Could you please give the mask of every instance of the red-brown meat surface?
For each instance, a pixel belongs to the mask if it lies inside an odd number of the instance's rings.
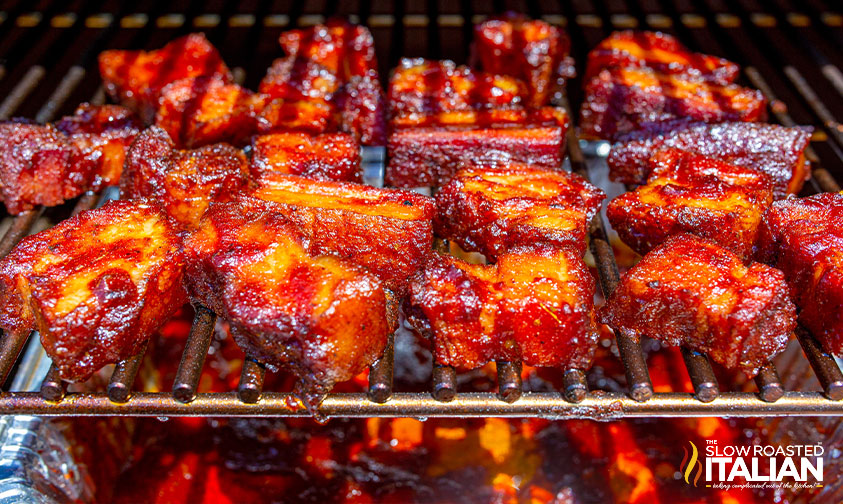
[[[784,349],[790,334],[796,326],[796,310],[789,297],[785,276],[781,271],[759,263],[744,264],[740,257],[712,242],[688,233],[671,238],[645,256],[640,262],[626,273],[600,313],[601,320],[616,330],[622,329],[654,338],[668,345],[682,345],[707,354],[716,362],[728,368],[738,368],[752,375],[775,355]]]
[[[648,160],[659,149],[671,147],[717,158],[729,163],[766,173],[772,177],[775,199],[799,192],[810,175],[810,166],[803,153],[810,140],[812,127],[788,127],[772,124],[729,122],[718,124],[695,124],[657,135],[637,133],[631,135],[623,142],[614,146],[608,158],[611,180],[629,184],[644,184],[649,174]]]
[[[465,250],[483,253],[490,261],[518,245],[541,244],[570,247],[581,255],[585,253],[587,229],[591,219],[599,209],[605,194],[577,175],[562,171],[548,171],[525,165],[512,165],[498,168],[480,167],[464,170],[436,193],[437,212],[434,227],[437,236],[453,240]]]
[[[591,362],[597,339],[592,307],[594,282],[579,254],[565,247],[529,246],[501,255],[495,265],[475,265],[438,253],[433,256],[425,267],[414,276],[405,308],[410,323],[419,332],[431,338],[436,363],[472,369],[494,360],[512,361],[520,360],[529,365],[551,367],[587,369]]]
[[[279,174],[295,175],[322,180],[330,180],[356,182],[362,182],[360,163],[360,146],[350,135],[339,133],[312,136],[301,133],[277,133],[257,137],[253,140],[250,173],[256,180],[266,175]]]
[[[209,307],[229,322],[234,338],[247,354],[273,367],[279,366],[289,369],[299,377],[298,394],[309,408],[315,407],[335,383],[347,380],[363,370],[382,354],[395,319],[380,281],[358,266],[334,256],[309,252],[309,239],[301,234],[294,223],[277,210],[274,204],[251,198],[244,198],[235,202],[214,204],[199,229],[185,241],[188,291],[193,298]]]
[[[607,218],[624,243],[640,254],[645,254],[672,236],[687,232],[709,239],[734,252],[745,259],[751,256],[764,211],[773,202],[771,178],[762,172],[736,166],[715,159],[676,149],[659,150],[650,160],[651,174],[647,184],[614,199],[608,205]]]
[[[0,328],[14,332],[37,330],[46,351],[66,381],[84,381],[104,365],[122,360],[138,353],[155,330],[186,302],[182,281],[184,264],[180,238],[175,227],[152,201],[113,201],[98,209],[83,212],[47,230],[24,239],[0,264]]]

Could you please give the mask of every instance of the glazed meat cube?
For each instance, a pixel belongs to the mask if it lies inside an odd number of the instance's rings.
[[[773,202],[770,176],[765,174],[685,151],[668,149],[657,152],[651,159],[651,174],[647,184],[620,196],[610,202],[607,209],[607,218],[622,240],[639,254],[645,254],[671,236],[688,232],[708,239],[731,250],[743,259],[750,258],[764,210]]]
[[[568,124],[568,118],[565,109],[560,107],[542,107],[536,108],[462,110],[427,114],[409,114],[396,117],[391,120],[390,125],[393,131],[410,128],[434,128],[454,130],[487,129],[492,128],[496,129],[503,128],[541,126],[561,126],[567,128]]]
[[[435,235],[453,240],[465,250],[483,253],[491,262],[511,248],[528,244],[542,244],[570,247],[582,256],[585,252],[588,224],[599,208],[606,194],[577,175],[562,171],[549,171],[516,164],[498,168],[480,167],[463,170],[436,194],[437,211],[434,225]]]
[[[138,113],[146,123],[151,123],[154,119],[161,90],[169,83],[185,78],[201,76],[213,76],[229,82],[233,79],[215,47],[200,33],[194,33],[172,41],[160,49],[148,52],[144,51],[109,50],[99,54],[99,69],[107,92],[112,99]]]
[[[259,133],[264,134],[272,132],[300,132],[317,135],[338,130],[333,106],[325,102],[317,100],[308,101],[300,100],[273,99],[267,104],[261,113],[258,125]]]
[[[495,265],[481,265],[469,264],[456,258],[437,253],[422,270],[414,275],[405,309],[410,323],[418,331],[432,339],[435,362],[473,370],[493,360],[509,361],[522,359],[525,364],[536,366],[587,369],[591,362],[597,339],[592,307],[594,281],[578,253],[566,247],[559,248],[532,246],[517,249],[501,255]]]
[[[374,40],[370,31],[364,26],[352,24],[342,19],[331,19],[325,24],[303,29],[285,31],[279,38],[279,43],[287,55],[317,61],[345,82],[356,76],[364,76],[378,69],[374,46]]]
[[[152,198],[166,210],[167,214],[185,229],[195,229],[211,202],[231,201],[248,183],[248,161],[241,151],[227,144],[214,144],[194,150],[177,150],[165,131],[154,126],[142,132],[129,150],[121,183],[121,195],[125,198]]]
[[[387,296],[379,280],[358,267],[332,255],[322,255],[309,252],[309,240],[299,232],[296,226],[270,203],[251,198],[245,198],[234,202],[215,204],[209,210],[201,227],[185,241],[186,269],[186,284],[193,299],[206,305],[229,322],[235,341],[249,355],[272,367],[279,366],[289,369],[299,377],[298,393],[308,407],[314,408],[335,383],[347,380],[363,370],[382,354],[394,317],[388,313]]]
[[[66,136],[51,125],[40,125],[13,121],[0,123],[0,195],[9,213],[15,215],[39,205],[54,206],[79,195],[87,189],[92,176],[92,165],[85,163],[74,164],[70,161],[82,158],[81,152]]]
[[[610,36],[602,41],[589,53],[584,81],[587,82],[599,74],[601,70],[614,67],[648,67],[665,74],[683,74],[701,77],[707,81],[722,85],[731,84],[739,74],[739,66],[725,59],[709,55],[692,52],[684,46],[673,36],[659,32],[625,30],[613,32]]]
[[[503,128],[464,129],[460,128],[413,128],[396,131],[390,135],[388,144],[389,160],[385,175],[385,184],[397,187],[413,187],[442,186],[448,183],[459,170],[478,165],[503,166],[513,163],[523,163],[550,170],[560,170],[564,159],[566,124],[550,126],[528,124]]]
[[[761,92],[732,84],[721,85],[708,82],[699,77],[677,74],[663,74],[648,68],[614,68],[610,70],[603,70],[588,82],[585,91],[586,96],[581,111],[581,130],[583,135],[593,138],[616,139],[620,135],[634,131],[659,132],[683,123],[696,121],[714,123],[730,121],[751,122],[764,120],[766,116],[766,101]]]
[[[335,254],[341,258],[361,265],[378,277],[384,285],[399,297],[404,294],[409,277],[422,265],[431,252],[433,243],[432,224],[434,205],[431,198],[408,191],[384,189],[352,183],[321,181],[285,175],[275,175],[259,179],[260,186],[251,195],[275,203],[277,208],[299,227],[310,242],[310,254]]]
[[[712,360],[730,369],[738,368],[751,375],[783,349],[796,324],[795,307],[788,297],[784,274],[778,270],[759,263],[744,264],[740,257],[712,242],[690,234],[682,234],[671,238],[645,256],[640,262],[626,273],[600,313],[602,321],[616,330],[624,329],[654,338],[668,345],[682,345],[697,351],[707,353]]]
[[[376,72],[372,71],[364,76],[353,76],[336,96],[337,114],[337,120],[340,130],[351,135],[360,143],[364,145],[385,145],[386,141],[385,97]]]
[[[267,96],[257,95],[236,84],[230,84],[217,77],[202,76],[178,80],[165,86],[161,92],[160,104],[154,123],[168,132],[178,148],[194,148],[213,143],[226,142],[239,146],[248,143],[251,136],[257,132],[259,119],[267,101]]]
[[[275,60],[268,70],[266,75],[259,85],[259,92],[268,95],[273,99],[296,100],[314,100],[327,103],[340,88],[342,82],[336,73],[316,60],[297,57],[293,55]]]
[[[2,302],[0,325],[5,330],[15,332],[37,330],[46,351],[66,381],[84,381],[103,366],[137,354],[154,331],[186,302],[182,281],[184,263],[177,231],[155,204],[143,201],[111,201],[101,208],[83,212],[47,230],[24,239],[0,264],[0,298]]]
[[[279,133],[259,136],[253,140],[250,173],[257,180],[267,174],[287,174],[323,180],[362,182],[360,166],[360,146],[348,135],[340,133],[319,135],[314,137],[300,133]]]
[[[64,117],[55,124],[56,129],[64,133],[78,150],[78,155],[71,161],[78,171],[89,171],[82,165],[89,165],[92,175],[88,188],[94,191],[99,191],[106,187],[118,184],[123,167],[126,151],[142,128],[141,120],[127,108],[115,105],[94,105],[83,103],[76,110],[74,115]]]
[[[836,355],[843,355],[843,193],[823,193],[800,199],[789,199],[775,202],[765,215],[759,236],[758,257],[783,271],[790,286],[791,297],[801,309],[799,321],[815,335],[827,352]]]
[[[659,149],[672,147],[723,160],[728,163],[766,173],[772,177],[774,196],[777,200],[788,194],[798,193],[810,175],[810,166],[803,153],[809,143],[812,131],[810,127],[786,127],[772,124],[750,123],[723,123],[719,124],[694,124],[658,135],[633,135],[625,142],[615,146],[610,153],[608,159],[611,180],[629,184],[640,184],[645,182],[649,174],[649,158]]]
[[[472,59],[476,62],[472,65],[488,73],[514,76],[527,84],[531,106],[543,106],[564,90],[565,79],[573,77],[575,73],[573,60],[570,56],[570,40],[564,30],[540,20],[532,20],[521,14],[509,13],[503,17],[488,20],[475,26],[472,50]]]
[[[464,66],[458,66],[450,60],[436,61],[432,60],[403,58],[390,78],[388,93],[389,112],[391,118],[411,114],[433,114],[463,110],[495,108],[523,108],[529,100],[527,88],[523,82],[511,77],[476,72]]]

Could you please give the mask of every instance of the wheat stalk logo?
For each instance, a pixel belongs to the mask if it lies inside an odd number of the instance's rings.
[[[680,468],[684,473],[684,480],[687,484],[691,484],[690,478],[692,473],[696,468],[696,474],[693,480],[693,485],[696,487],[702,473],[702,466],[699,461],[698,450],[692,441],[688,441],[691,447],[690,460],[689,457],[689,453],[687,448],[683,446],[684,456]]]

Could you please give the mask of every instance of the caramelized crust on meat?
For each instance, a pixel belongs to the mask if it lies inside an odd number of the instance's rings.
[[[167,84],[185,78],[201,76],[215,76],[229,83],[232,78],[230,72],[222,60],[216,48],[200,33],[194,33],[172,41],[160,49],[148,52],[144,51],[109,50],[99,54],[99,68],[106,90],[113,100],[137,112],[148,123],[152,122],[158,107],[158,100],[161,91]]]
[[[330,20],[327,24],[301,30],[291,30],[281,35],[280,43],[287,53],[286,57],[276,60],[261,83],[259,90],[273,100],[262,118],[268,123],[261,126],[261,132],[298,130],[314,134],[337,131],[348,133],[363,145],[384,145],[386,132],[384,95],[380,85],[372,35],[367,28],[340,20]],[[305,112],[306,118],[299,119],[295,114]],[[300,102],[310,102],[310,106],[305,106]]]
[[[525,364],[536,366],[587,369],[591,362],[597,339],[592,307],[594,282],[579,254],[565,247],[557,248],[536,246],[520,248],[500,256],[496,265],[475,265],[438,253],[432,256],[428,264],[413,277],[405,309],[410,323],[418,331],[432,339],[436,363],[471,369],[479,367],[492,360],[510,361],[522,359]]]
[[[178,148],[194,148],[213,143],[226,142],[239,146],[246,144],[252,135],[257,131],[259,119],[268,99],[265,95],[258,95],[240,86],[214,76],[202,76],[178,80],[165,86],[161,92],[160,104],[154,123],[168,132]]]
[[[465,66],[458,66],[450,60],[432,60],[403,58],[393,73],[389,81],[388,96],[390,118],[411,114],[421,114],[426,115],[463,110],[507,108],[522,108],[529,102],[529,94],[524,83],[512,77],[476,72]]]
[[[639,254],[645,254],[671,236],[688,232],[708,239],[731,250],[744,259],[750,258],[764,210],[773,202],[770,176],[765,174],[685,151],[666,149],[656,153],[650,160],[652,168],[648,183],[611,201],[607,209],[607,218],[622,240]]]
[[[315,407],[335,383],[347,380],[363,370],[383,353],[390,327],[386,293],[378,279],[357,267],[334,256],[309,253],[308,239],[300,234],[295,225],[271,204],[251,197],[233,202],[216,204],[211,207],[201,227],[184,242],[187,267],[186,283],[191,296],[229,321],[234,339],[247,354],[269,365],[288,368],[300,378],[299,394],[308,407]]]
[[[671,238],[648,254],[625,274],[600,314],[602,321],[617,330],[623,329],[654,338],[668,345],[681,345],[708,354],[711,359],[728,368],[739,368],[751,375],[783,349],[796,324],[795,308],[788,296],[784,273],[758,262],[746,266],[738,256],[710,241],[690,234],[683,234]]]
[[[700,77],[708,81],[723,85],[731,83],[736,79],[739,73],[738,65],[725,59],[709,55],[692,52],[671,35],[658,32],[625,30],[613,32],[610,36],[602,41],[589,53],[584,81],[588,81],[599,74],[602,69],[614,67],[648,67],[665,74],[685,74]]]
[[[475,62],[474,66],[486,72],[513,76],[527,83],[531,106],[544,106],[555,96],[560,94],[564,89],[565,79],[573,77],[575,72],[573,59],[569,57],[570,49],[570,40],[564,30],[540,20],[532,20],[521,14],[509,13],[501,17],[488,20],[475,26],[472,50],[472,58]]]
[[[541,126],[550,127],[568,127],[568,117],[564,108],[557,107],[534,108],[462,110],[427,114],[415,113],[394,117],[389,124],[393,130],[425,127],[452,130],[463,130],[496,128],[537,127]]]
[[[343,19],[335,18],[328,20],[326,24],[319,24],[308,28],[285,31],[279,38],[279,43],[287,55],[296,56],[306,59],[318,61],[345,82],[356,76],[364,76],[378,69],[372,33],[364,26],[352,24]]]
[[[772,177],[775,199],[783,198],[787,194],[797,194],[810,176],[810,166],[803,153],[810,140],[812,127],[787,127],[771,124],[739,123],[695,124],[657,135],[639,134],[631,135],[625,142],[614,146],[608,158],[611,180],[631,184],[645,183],[649,174],[649,158],[659,149],[672,147],[723,160],[728,163],[766,173]]]
[[[248,161],[241,151],[227,144],[214,144],[194,150],[177,150],[165,131],[154,126],[141,133],[128,152],[125,169],[121,183],[121,195],[125,198],[145,197],[153,199],[164,208],[169,216],[185,229],[195,229],[211,202],[231,201],[248,183]]]
[[[258,127],[259,133],[264,134],[276,131],[281,132],[300,132],[315,135],[338,130],[335,111],[329,103],[319,100],[296,100],[272,99],[261,112]]]
[[[55,124],[56,129],[67,135],[70,141],[78,150],[78,155],[71,161],[75,166],[75,170],[88,172],[88,168],[82,168],[82,164],[90,166],[91,178],[88,188],[94,191],[101,191],[104,187],[118,184],[123,168],[126,151],[142,128],[141,120],[128,109],[115,105],[93,105],[84,102],[76,110],[74,115],[64,117]]]
[[[580,123],[582,134],[590,138],[615,139],[620,135],[634,131],[663,131],[678,124],[696,121],[715,123],[730,121],[752,122],[765,120],[766,116],[766,100],[760,91],[744,88],[733,84],[723,85],[708,82],[699,77],[679,74],[664,74],[648,68],[614,68],[603,70],[589,81],[585,89],[585,99],[581,109],[581,119]]]
[[[72,160],[81,158],[81,152],[67,137],[51,125],[40,125],[13,121],[0,123],[0,197],[11,215],[15,215],[39,205],[54,206],[79,195],[86,190],[91,177],[92,165],[86,163],[74,164]]]
[[[552,172],[523,165],[512,165],[499,168],[480,167],[463,170],[436,194],[437,212],[433,227],[437,236],[454,240],[466,251],[480,252],[493,261],[501,254],[519,245],[540,244],[570,247],[581,255],[585,254],[587,226],[599,207],[606,194],[577,175],[566,172]]]
[[[527,125],[514,127],[469,129],[455,128],[410,128],[396,131],[390,135],[388,144],[389,160],[385,175],[385,184],[397,187],[444,186],[462,169],[478,165],[503,166],[514,163],[528,164],[550,170],[560,170],[564,159],[566,126],[541,126]]]
[[[424,262],[431,253],[433,240],[432,225],[435,207],[431,198],[408,191],[385,189],[351,183],[312,180],[293,176],[275,175],[259,179],[259,188],[251,194],[255,197],[276,203],[276,207],[293,221],[310,241],[310,253],[317,255],[329,253],[363,266],[377,276],[385,286],[400,297],[406,290],[408,279]]]
[[[149,201],[111,201],[100,209],[83,212],[47,230],[24,239],[0,264],[0,327],[13,332],[38,330],[44,347],[65,380],[84,381],[103,366],[136,355],[154,331],[186,301],[182,280],[184,264],[177,232],[159,208]]]
[[[278,133],[255,137],[252,144],[253,149],[250,170],[252,177],[258,179],[268,174],[287,174],[323,180],[362,182],[360,164],[360,147],[351,136],[341,133],[320,135],[315,137],[300,133]]]
[[[801,309],[799,320],[818,338],[826,351],[835,355],[843,355],[843,193],[823,193],[800,199],[789,199],[775,202],[765,215],[759,237],[757,254],[760,259],[781,269],[789,281],[791,296]]]

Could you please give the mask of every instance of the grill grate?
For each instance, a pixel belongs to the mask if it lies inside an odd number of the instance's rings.
[[[427,11],[418,12],[416,4],[388,3],[383,10],[374,10],[364,1],[355,13],[332,1],[320,13],[304,2],[290,3],[284,11],[270,12],[267,1],[248,11],[232,2],[216,12],[202,12],[177,0],[173,2],[144,2],[132,13],[120,2],[103,1],[98,12],[85,11],[73,17],[61,12],[59,2],[47,3],[42,13],[25,12],[23,4],[0,8],[0,55],[7,56],[0,68],[0,120],[18,114],[46,121],[72,111],[78,101],[104,102],[104,93],[98,81],[95,55],[110,47],[152,48],[189,31],[204,30],[229,62],[250,54],[249,67],[236,69],[238,81],[254,86],[278,51],[276,37],[285,28],[319,23],[332,14],[348,15],[371,26],[384,76],[402,55],[466,60],[472,25],[489,14],[470,2],[426,2]],[[843,43],[841,16],[818,2],[807,0],[795,6],[784,0],[762,12],[749,1],[729,3],[728,9],[714,0],[672,3],[649,0],[625,3],[608,1],[596,4],[545,1],[495,2],[496,11],[515,9],[569,27],[578,63],[584,62],[587,50],[615,29],[639,27],[674,33],[694,50],[724,55],[741,63],[746,81],[769,97],[774,118],[783,125],[813,124],[818,127],[807,155],[814,164],[814,177],[806,192],[840,191],[833,174],[843,175],[843,126],[833,118],[843,116],[843,58],[838,50]],[[631,334],[615,334],[628,385],[626,392],[588,391],[585,372],[566,369],[561,391],[536,393],[523,390],[520,362],[497,362],[498,393],[457,393],[457,374],[453,367],[433,365],[431,394],[393,391],[394,340],[392,336],[382,358],[371,366],[367,393],[329,394],[319,409],[324,417],[396,416],[409,417],[520,416],[608,419],[624,417],[684,416],[843,415],[843,373],[809,333],[800,327],[795,334],[820,384],[821,392],[786,391],[773,364],[764,367],[755,380],[758,393],[721,391],[707,356],[683,349],[682,355],[694,388],[694,394],[654,392],[642,349]],[[69,393],[52,366],[42,381],[40,392],[0,392],[0,414],[182,416],[307,416],[289,393],[263,391],[265,367],[246,357],[237,391],[197,394],[197,387],[217,319],[209,309],[198,306],[171,392],[131,392],[143,354],[117,364],[105,393]],[[619,272],[601,215],[596,216],[589,229],[591,251],[597,264],[602,292],[607,296],[618,284]],[[46,218],[61,219],[52,209],[38,209],[11,218],[0,242],[0,258]],[[32,334],[4,334],[0,340],[0,378],[5,383],[17,364],[22,372],[32,372],[33,362],[17,362]],[[571,169],[588,178],[589,166],[597,162],[595,144],[580,144],[572,128],[567,139]],[[114,196],[107,193],[101,196],[87,194],[78,200],[71,214],[95,207]],[[384,165],[383,149],[364,149],[364,165]],[[573,103],[580,101],[579,81],[568,84]]]

